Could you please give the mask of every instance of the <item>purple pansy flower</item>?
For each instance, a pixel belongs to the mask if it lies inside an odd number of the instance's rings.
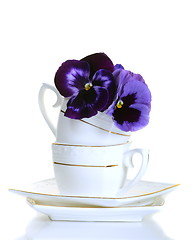
[[[114,67],[110,59],[103,53],[98,53],[88,56],[81,60],[69,60],[63,63],[57,71],[55,77],[55,84],[57,88],[61,95],[65,97],[69,97],[65,114],[68,118],[77,119],[88,118],[96,115],[98,111],[103,111],[107,109],[112,102],[116,92],[116,85],[111,71],[113,71]]]
[[[113,74],[118,85],[118,93],[113,103],[109,108],[107,114],[112,116],[114,122],[116,126],[120,129],[124,131],[136,131],[144,127],[148,124],[149,120],[149,116],[151,105],[151,94],[149,89],[141,75],[133,73],[129,71],[120,69],[121,70],[115,70]]]

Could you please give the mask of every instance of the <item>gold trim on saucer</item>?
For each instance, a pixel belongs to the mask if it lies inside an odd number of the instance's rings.
[[[89,125],[95,127],[99,129],[107,132],[110,133],[122,136],[130,137],[131,135],[124,134],[116,132],[110,131],[108,130],[93,124],[81,119],[79,119],[80,121]],[[61,110],[62,113],[65,113],[65,111]]]
[[[96,146],[92,145],[84,145],[72,144],[58,143],[54,142],[56,143],[51,143],[54,145],[69,146],[70,148],[70,146],[74,147],[72,146],[79,147],[92,147],[96,148],[101,147],[111,147],[124,145],[132,143],[132,141],[130,141],[126,142],[117,144],[109,145],[96,145],[98,146],[94,145]]]
[[[69,164],[57,162],[53,162],[54,164],[68,166],[83,167],[100,167],[98,168],[103,167],[115,167],[119,165],[111,165],[103,166],[89,165],[81,165]]]
[[[132,196],[120,197],[101,197],[85,196],[72,196],[57,194],[53,194],[41,193],[33,192],[22,190],[13,189],[9,189],[9,191],[24,193],[39,195],[54,197],[69,198],[87,198],[91,199],[89,198],[98,199],[105,199],[118,200],[125,199],[136,198],[150,195],[164,191],[178,186],[181,184],[176,184],[171,186],[170,186],[166,188],[156,191],[152,192],[139,195]]]

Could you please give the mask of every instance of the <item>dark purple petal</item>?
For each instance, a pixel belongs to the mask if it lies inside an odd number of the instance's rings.
[[[89,55],[82,59],[80,60],[88,62],[90,66],[90,77],[92,78],[95,73],[96,72],[101,69],[104,69],[109,71],[112,72],[114,71],[114,66],[110,58],[104,53],[94,53],[96,54]]]
[[[97,95],[96,101],[94,102],[94,106],[97,110],[98,111],[104,111],[102,110],[106,108],[105,107],[108,103],[109,96],[108,91],[104,88],[98,86],[94,86],[93,90],[94,89],[96,91]]]
[[[108,101],[105,105],[105,107],[101,110],[103,111],[107,109],[111,104],[112,103],[114,98],[116,94],[116,87],[117,89],[112,73],[107,70],[101,69],[102,70],[98,70],[94,75],[92,79],[92,82],[93,86],[99,86],[106,89],[108,93]]]
[[[65,113],[65,117],[66,116],[73,119],[77,119],[88,118],[93,116],[104,107],[108,100],[108,95],[107,91],[103,88],[97,86],[93,88],[93,87],[88,90],[81,90],[78,94],[77,96],[72,96],[69,100],[67,104],[67,109]]]
[[[115,85],[115,83],[112,73],[106,70],[102,69],[100,70],[98,70],[94,75],[92,79],[92,84],[98,86],[100,86],[106,88],[106,89],[112,87],[110,86],[114,87]]]
[[[54,81],[57,88],[61,95],[65,97],[69,97],[79,92],[79,90],[83,89],[85,84],[89,81],[89,77],[90,71],[89,65],[87,62],[75,60],[68,60],[62,64],[56,72]]]
[[[119,108],[115,108],[112,115],[113,115],[113,120],[116,126],[120,129],[124,131],[136,131],[141,129],[146,126],[149,122],[149,115],[150,109],[147,105],[141,104],[134,104],[130,107],[124,108],[126,107]]]

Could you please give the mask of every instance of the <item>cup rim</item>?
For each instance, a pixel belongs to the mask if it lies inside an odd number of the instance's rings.
[[[51,144],[54,146],[58,146],[73,147],[78,147],[93,148],[97,148],[112,147],[122,146],[132,143],[132,141],[127,141],[127,142],[115,144],[107,145],[93,145],[77,144],[71,144],[63,143],[55,142]]]
[[[123,133],[125,132],[119,129],[116,129],[116,131],[112,131],[100,126],[89,121],[89,120],[80,119],[78,120],[85,124],[89,125],[96,128],[109,133],[112,134],[121,136],[126,137],[131,137],[131,133],[133,132],[129,131],[125,133]],[[65,112],[62,108],[60,111],[61,113],[65,113]],[[101,113],[100,111],[99,115]]]

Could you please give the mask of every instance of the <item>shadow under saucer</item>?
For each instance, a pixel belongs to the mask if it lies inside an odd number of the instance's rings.
[[[162,239],[167,240],[172,240],[171,238],[167,237],[163,231],[157,223],[150,218],[146,219],[142,222],[86,222],[54,221],[50,221],[47,216],[37,215],[38,216],[31,220],[28,225],[26,231],[26,239],[36,240],[38,239],[59,240],[70,239],[74,240],[87,239],[100,239],[98,240],[107,239],[114,239],[139,240],[137,239],[143,240],[143,239],[147,240],[151,239],[160,240]]]

